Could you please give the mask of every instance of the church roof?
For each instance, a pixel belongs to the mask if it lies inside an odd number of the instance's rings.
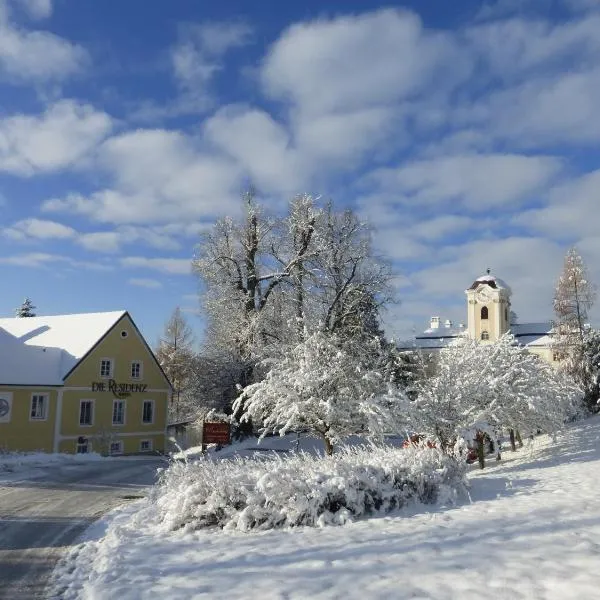
[[[486,284],[495,289],[504,289],[510,294],[512,294],[512,291],[509,285],[503,280],[489,273],[488,273],[477,278],[468,289],[471,290],[477,289],[481,284]]]
[[[467,330],[463,328],[449,328],[441,327],[438,329],[429,329],[418,335],[413,340],[402,342],[398,347],[403,350],[430,349],[440,349],[448,347],[457,342],[460,338],[467,337]],[[540,322],[536,323],[512,324],[510,331],[514,336],[519,345],[527,347],[546,347],[550,345],[551,341],[552,322]]]
[[[548,346],[551,342],[552,322],[540,322],[538,323],[533,323],[515,324],[511,325],[511,331],[519,343],[520,344],[526,346]]]

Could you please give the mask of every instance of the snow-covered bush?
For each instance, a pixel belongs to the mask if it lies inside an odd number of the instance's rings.
[[[449,347],[440,352],[438,370],[435,376],[425,379],[421,384],[412,417],[415,428],[437,438],[442,448],[451,450],[455,440],[465,430],[486,432],[495,438],[494,431],[516,429],[525,434],[555,431],[576,414],[583,394],[573,380],[553,368],[546,362],[518,345],[512,335],[506,334],[493,344],[483,344],[473,340],[466,340],[460,345]]]
[[[274,456],[261,459],[244,459],[172,464],[162,475],[159,483],[152,491],[148,505],[137,516],[147,524],[163,531],[188,530],[214,526],[230,530],[249,531],[284,527],[338,525],[354,519],[399,508],[410,502],[434,503],[439,502],[453,502],[464,489],[465,467],[436,449],[424,448],[395,449],[390,447],[362,447],[346,448],[334,455],[325,457],[306,454],[296,454],[284,457]]]

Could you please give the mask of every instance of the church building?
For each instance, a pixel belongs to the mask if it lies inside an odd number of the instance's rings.
[[[421,334],[417,335],[414,340],[403,344],[401,350],[425,350],[438,351],[465,338],[478,340],[482,343],[493,343],[506,333],[511,332],[519,344],[551,363],[557,362],[551,344],[552,322],[524,323],[525,324],[511,322],[511,304],[512,290],[503,280],[491,274],[489,268],[486,274],[478,278],[465,290],[467,306],[467,324],[461,323],[456,327],[449,319],[441,323],[439,315],[431,317],[429,328]]]

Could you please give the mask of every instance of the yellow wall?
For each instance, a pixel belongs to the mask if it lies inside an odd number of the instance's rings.
[[[105,451],[110,439],[123,439],[124,453],[140,452],[140,439],[153,439],[153,450],[164,451],[164,432],[166,427],[168,398],[170,394],[167,381],[135,329],[128,316],[124,316],[66,380],[62,400],[62,415],[59,446],[59,450],[73,452],[77,438],[82,435],[90,440],[94,451]],[[112,425],[113,400],[120,396],[109,389],[111,379],[118,384],[146,386],[144,391],[130,391],[122,398],[125,402],[125,423],[121,425]],[[89,426],[79,425],[80,400],[93,400],[93,424]],[[152,424],[142,424],[142,408],[144,400],[154,400],[154,418]],[[112,377],[102,378],[100,374],[101,359],[111,359],[113,363]],[[131,361],[142,361],[143,369],[141,379],[131,378]],[[104,392],[98,389],[98,384],[104,384]]]
[[[137,334],[129,318],[126,314],[112,329],[108,334],[73,372],[69,376],[65,381],[65,387],[88,387],[93,382],[108,381],[100,377],[100,362],[102,358],[111,358],[116,362],[113,377],[116,381],[126,383],[134,383],[141,381],[151,389],[166,389],[168,385],[160,370],[156,365],[152,356]],[[130,374],[130,365],[132,360],[141,360],[144,366],[143,381],[131,379]],[[120,332],[127,332],[127,337],[123,338]]]
[[[56,414],[56,406],[57,392],[56,388],[28,387],[23,388],[5,387],[0,386],[0,394],[5,393],[12,394],[12,406],[9,422],[0,422],[0,450],[42,451],[51,452],[53,444],[54,426]],[[49,403],[45,420],[31,420],[31,398],[34,393],[49,395]]]

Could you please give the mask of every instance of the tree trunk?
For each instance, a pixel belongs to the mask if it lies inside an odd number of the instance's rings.
[[[333,445],[331,441],[327,435],[324,435],[323,438],[324,439],[325,453],[328,457],[329,456],[333,454]]]
[[[520,448],[524,447],[523,446],[523,442],[519,431],[517,429],[515,433],[517,443],[518,443]]]
[[[510,429],[509,434],[510,442],[511,446],[511,450],[514,452],[516,451],[515,434],[515,433],[514,429]]]
[[[485,450],[484,437],[485,437],[483,433],[478,433],[476,437],[477,445],[477,452],[479,464],[481,469],[485,469]]]

